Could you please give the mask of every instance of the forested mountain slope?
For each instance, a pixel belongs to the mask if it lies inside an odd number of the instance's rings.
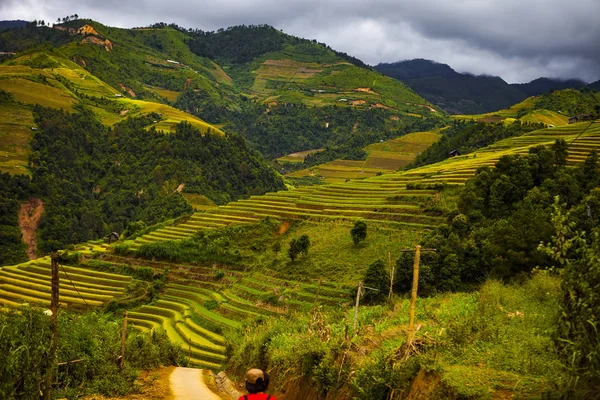
[[[477,76],[466,73],[458,73],[448,65],[422,59],[415,59],[388,64],[384,63],[378,65],[374,68],[383,74],[399,80],[405,83],[423,97],[452,114],[478,114],[500,110],[522,101],[528,97],[541,95],[555,90],[572,89],[580,89],[586,87],[586,83],[578,79],[565,80],[540,78],[524,84],[509,84],[499,77],[486,75]],[[595,88],[592,83],[589,88]]]

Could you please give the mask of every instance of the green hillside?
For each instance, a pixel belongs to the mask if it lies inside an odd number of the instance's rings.
[[[518,119],[524,122],[543,123],[549,126],[555,126],[566,125],[570,116],[587,113],[597,113],[597,106],[600,106],[600,95],[596,92],[585,88],[581,90],[567,89],[555,91],[538,96],[529,98],[504,110],[484,114],[474,115],[455,115],[451,118],[458,119],[473,119],[485,122],[496,122],[505,121],[509,122]]]

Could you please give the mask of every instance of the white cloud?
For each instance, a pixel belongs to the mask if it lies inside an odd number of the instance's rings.
[[[110,0],[0,0],[0,14],[5,19],[43,19],[54,22],[57,17],[76,13],[111,26],[129,27],[146,25],[156,22],[175,22],[183,26],[211,30],[238,24],[270,24],[288,33],[320,41],[372,64],[415,58],[425,58],[449,64],[457,70],[498,75],[511,82],[523,82],[542,76],[567,78],[578,77],[590,81],[600,79],[600,24],[596,23],[600,11],[600,1],[594,0],[368,0],[222,0],[218,1]]]

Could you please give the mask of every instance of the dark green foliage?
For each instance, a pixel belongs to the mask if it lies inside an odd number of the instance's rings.
[[[581,90],[574,90],[570,89],[548,93],[541,96],[536,103],[536,107],[563,113],[564,115],[573,116],[585,113],[592,113],[596,112],[595,106],[600,105],[600,94],[590,89],[585,88]]]
[[[241,225],[236,225],[216,230],[200,230],[190,239],[175,241],[162,241],[144,244],[137,250],[137,255],[148,258],[175,262],[216,263],[225,264],[232,267],[248,265],[261,251],[265,251],[275,243],[276,239],[272,235],[280,227],[275,220],[266,219],[255,224]]]
[[[544,128],[545,124],[523,123],[516,121],[509,125],[502,123],[481,123],[458,121],[454,121],[451,127],[442,131],[443,135],[440,140],[436,142],[418,156],[411,166],[416,167],[441,161],[449,157],[452,150],[457,150],[462,154],[469,153],[508,137],[519,136],[525,133]]]
[[[20,263],[28,260],[26,252],[27,247],[21,240],[22,235],[19,226],[18,218],[20,207],[20,201],[24,200],[28,197],[30,190],[30,182],[28,177],[20,175],[12,176],[7,173],[0,173],[0,266]]]
[[[13,29],[0,33],[0,48],[7,52],[19,52],[27,50],[33,47],[38,47],[59,46],[73,41],[75,38],[67,32],[46,27],[27,26],[29,27],[22,29]]]
[[[183,361],[178,348],[169,343],[164,334],[154,333],[152,339],[132,329],[128,331],[125,353],[125,370],[119,370],[116,361],[120,353],[120,342],[122,321],[109,314],[89,313],[82,315],[71,313],[63,310],[59,315],[59,341],[58,360],[62,361],[83,360],[75,364],[59,367],[58,385],[53,388],[53,396],[75,398],[87,393],[100,393],[108,396],[121,395],[131,392],[138,368],[150,369],[162,364],[176,364]],[[25,307],[0,314],[0,348],[4,358],[0,364],[0,397],[4,399],[38,399],[40,391],[45,385],[46,374],[50,366],[49,359],[51,338],[49,318],[40,310]]]
[[[360,242],[365,240],[367,236],[367,226],[366,222],[362,220],[358,220],[350,231],[354,245],[357,246]]]
[[[12,93],[5,91],[0,89],[0,104],[5,104],[12,103],[14,102],[14,98],[12,94]]]
[[[369,265],[364,277],[363,282],[364,289],[363,300],[365,304],[375,304],[383,301],[386,299],[389,288],[389,272],[386,268],[384,263],[382,260],[378,260]]]
[[[243,136],[268,158],[274,158],[295,152],[325,147],[324,151],[307,156],[304,162],[285,166],[293,168],[304,168],[333,160],[338,158],[359,160],[367,157],[362,147],[369,144],[393,138],[411,132],[432,129],[440,124],[440,120],[405,117],[393,129],[386,120],[393,115],[388,110],[375,108],[367,110],[358,110],[348,107],[326,107],[312,108],[297,104],[280,104],[267,110],[267,106],[255,103],[245,103],[240,112],[232,112],[229,119],[230,123],[223,129],[229,131],[238,132]]]
[[[243,26],[236,26],[225,29],[220,29],[216,32],[206,32],[198,31],[193,40],[188,42],[190,49],[197,55],[230,63],[244,63],[252,61],[253,59],[266,53],[281,50],[286,40],[286,36],[272,27],[267,25],[256,25]]]
[[[298,255],[303,254],[307,256],[310,245],[310,240],[308,235],[302,235],[299,239],[292,238],[289,244],[288,254],[292,262],[296,259]]]
[[[198,55],[229,64],[235,64],[248,63],[268,53],[284,50],[285,46],[294,46],[296,51],[301,48],[299,52],[312,55],[317,62],[335,62],[336,56],[360,67],[371,68],[358,59],[345,53],[335,51],[325,44],[284,34],[271,26],[267,25],[245,25],[235,26],[213,32],[206,32],[199,30],[187,30],[177,26],[169,25],[174,28],[193,35],[193,39],[187,42],[191,51]],[[154,26],[163,27],[165,24],[155,24]]]
[[[72,115],[58,111],[36,108],[37,122],[42,129],[33,137],[31,161],[34,186],[39,193],[50,200],[41,225],[40,233],[43,250],[62,248],[68,243],[81,242],[102,237],[112,231],[122,232],[130,221],[141,221],[148,226],[191,211],[190,206],[175,189],[181,183],[185,183],[187,192],[201,193],[221,204],[240,197],[283,188],[282,180],[255,154],[250,151],[240,137],[232,135],[225,137],[209,134],[203,135],[189,124],[180,124],[175,134],[169,135],[144,128],[154,116],[129,119],[110,130],[101,125],[86,111]]]
[[[596,228],[588,237],[588,241],[584,240],[581,234],[577,235],[573,230],[575,224],[569,224],[557,208],[553,217],[556,229],[556,234],[554,238],[553,257],[558,265],[565,268],[562,274],[561,295],[559,305],[560,311],[555,340],[556,345],[563,360],[574,376],[580,379],[579,385],[588,385],[596,390],[600,389],[599,383],[600,379],[600,316],[598,312],[600,308],[600,234]],[[574,247],[574,251],[569,251],[569,247]]]
[[[531,272],[534,267],[550,267],[552,262],[548,254],[537,247],[542,242],[549,242],[554,232],[551,216],[555,196],[559,196],[561,202],[573,210],[571,220],[582,230],[595,225],[600,215],[600,203],[598,191],[589,191],[600,183],[595,153],[591,153],[583,165],[575,168],[566,168],[566,143],[560,139],[550,147],[539,146],[531,148],[528,156],[506,156],[501,158],[494,169],[483,167],[467,183],[458,200],[459,212],[449,216],[448,225],[443,225],[425,238],[424,245],[429,248],[436,248],[438,252],[423,254],[420,281],[423,293],[430,293],[434,290],[451,291],[460,290],[483,281],[489,276],[507,279]],[[410,289],[410,260],[405,256],[398,259],[397,290],[406,291]]]

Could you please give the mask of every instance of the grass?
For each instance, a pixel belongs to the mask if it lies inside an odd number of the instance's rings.
[[[0,89],[4,90],[13,94],[14,98],[18,101],[23,103],[32,105],[39,104],[43,106],[54,108],[59,108],[71,111],[76,103],[76,99],[71,96],[63,90],[49,85],[22,78],[13,78],[9,79],[0,79]],[[0,78],[2,75],[2,71],[0,68]]]
[[[314,167],[290,173],[285,176],[300,178],[304,176],[313,176],[320,177],[326,183],[339,183],[353,179],[361,179],[395,171],[408,165],[422,152],[442,136],[437,132],[415,132],[384,142],[372,144],[364,148],[368,155],[365,161],[337,160]],[[296,153],[284,157],[277,160],[289,162],[301,162],[308,152],[314,152],[311,150],[306,152]]]
[[[27,167],[30,150],[29,145],[32,136],[32,132],[31,128],[35,126],[32,113],[29,110],[14,104],[1,104],[0,109],[0,172],[7,172],[13,174],[29,174]]]

